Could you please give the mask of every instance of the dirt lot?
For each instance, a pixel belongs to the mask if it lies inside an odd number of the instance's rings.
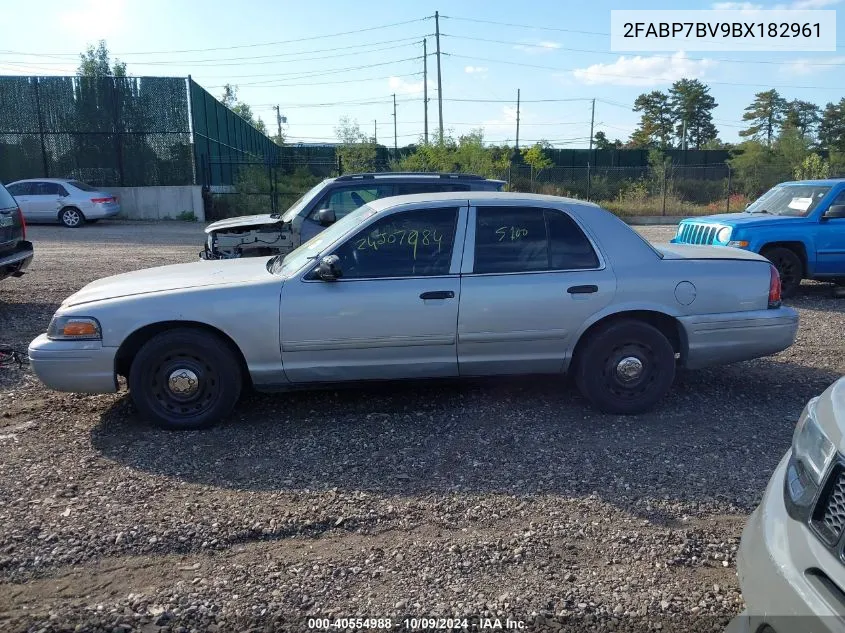
[[[743,607],[734,568],[741,527],[790,441],[794,423],[805,402],[845,372],[845,300],[831,299],[828,286],[808,283],[793,304],[802,311],[798,343],[777,357],[680,375],[672,394],[651,414],[629,418],[595,414],[567,381],[550,379],[400,386],[280,395],[247,395],[231,421],[206,432],[167,433],[139,422],[126,394],[83,396],[48,392],[25,367],[0,370],[0,630],[206,631],[307,630],[307,616],[393,618],[394,624],[406,616],[511,618],[536,628],[641,630],[662,625],[664,630],[718,630]],[[149,266],[196,259],[202,239],[200,226],[175,223],[99,224],[75,230],[39,226],[29,229],[38,253],[29,275],[0,282],[1,339],[21,348],[44,329],[61,299],[98,277]],[[672,229],[647,227],[643,232],[652,241],[666,241]]]

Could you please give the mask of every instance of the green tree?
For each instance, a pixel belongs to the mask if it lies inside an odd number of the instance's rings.
[[[634,111],[641,113],[641,119],[638,127],[631,136],[631,141],[640,147],[651,147],[656,146],[660,148],[671,147],[671,141],[673,133],[673,114],[671,104],[668,95],[659,91],[653,91],[639,95],[634,103]]]
[[[757,93],[753,102],[744,109],[743,120],[749,123],[749,127],[739,132],[740,137],[766,141],[766,146],[771,146],[783,121],[786,109],[786,101],[775,89]]]
[[[509,167],[512,150],[507,144],[500,146],[485,146],[483,130],[477,129],[459,137],[457,141],[449,134],[445,134],[442,142],[426,143],[421,141],[413,153],[398,161],[394,167],[402,170],[415,171],[439,171],[472,173],[491,178],[501,178]]]
[[[97,46],[89,45],[84,53],[80,53],[80,63],[77,70],[77,75],[81,77],[97,78],[110,76],[119,77],[126,77],[126,64],[115,59],[113,66],[110,60],[110,55],[105,40],[100,40]]]
[[[811,153],[802,162],[799,166],[794,169],[793,173],[795,178],[799,180],[808,179],[824,179],[829,178],[831,169],[830,163],[822,158],[819,154]]]
[[[819,108],[816,104],[806,101],[796,99],[786,103],[783,126],[797,128],[803,136],[812,137],[821,118]]]
[[[236,114],[248,122],[260,132],[266,135],[267,131],[266,125],[260,117],[256,117],[247,103],[238,100],[238,86],[227,83],[223,88],[223,92],[220,98],[220,102]]]
[[[679,141],[679,146],[700,149],[704,144],[718,136],[718,131],[712,121],[712,111],[718,105],[709,93],[709,87],[697,79],[682,79],[675,82],[669,90],[669,102],[675,123],[675,133]],[[686,136],[684,139],[684,129]]]
[[[595,133],[594,140],[594,147],[598,150],[605,150],[618,149],[622,147],[622,143],[618,138],[611,141],[607,138],[605,132],[600,130]]]
[[[335,134],[341,144],[337,148],[337,154],[340,159],[343,173],[366,172],[377,171],[377,147],[374,139],[363,133],[356,121],[344,116],[340,120],[338,125],[335,129]]]
[[[822,114],[818,128],[818,143],[821,148],[839,152],[845,152],[845,97],[837,103],[827,103]]]
[[[553,161],[547,156],[544,150],[551,148],[550,142],[543,140],[537,142],[533,145],[527,148],[522,149],[521,152],[524,162],[533,168],[537,172],[553,165]]]

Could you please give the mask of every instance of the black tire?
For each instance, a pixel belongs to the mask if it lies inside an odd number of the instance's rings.
[[[800,286],[803,273],[803,267],[800,257],[793,251],[787,248],[781,247],[774,247],[769,249],[765,249],[761,254],[771,261],[777,269],[781,280],[781,294],[782,298],[788,298],[795,295]]]
[[[228,344],[219,337],[200,330],[188,328],[177,328],[157,335],[144,344],[133,360],[130,369],[128,383],[133,401],[144,418],[161,427],[174,430],[198,429],[213,425],[233,410],[240,396],[243,378],[239,360]],[[181,385],[187,390],[183,395],[173,390]],[[176,374],[182,370],[181,380]],[[188,393],[192,386],[195,393]]]
[[[62,225],[68,228],[78,228],[85,224],[86,220],[84,214],[78,209],[74,207],[65,207],[59,212],[58,219]]]
[[[580,393],[602,412],[614,414],[637,414],[649,411],[665,396],[673,382],[676,368],[675,353],[671,343],[658,329],[644,322],[632,320],[625,320],[611,323],[593,332],[578,353],[575,363],[575,380]],[[620,364],[627,357],[639,362],[639,375],[628,379],[622,374]],[[638,365],[632,361],[627,364],[635,371]]]

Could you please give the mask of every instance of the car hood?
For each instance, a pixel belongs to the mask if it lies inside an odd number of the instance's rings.
[[[664,259],[674,260],[685,259],[720,259],[751,260],[768,262],[764,257],[756,253],[737,248],[721,246],[695,245],[683,244],[664,244],[656,248],[662,253]]]
[[[279,216],[272,216],[269,214],[242,216],[224,219],[210,224],[205,228],[205,232],[208,233],[224,229],[237,228],[242,228],[260,225],[269,225],[279,223],[283,222]]]
[[[183,289],[240,283],[267,279],[270,275],[266,265],[269,257],[203,261],[150,268],[108,277],[90,283],[68,298],[62,303],[63,307],[110,299]]]
[[[742,212],[738,213],[720,214],[715,215],[686,218],[681,222],[695,224],[710,224],[734,227],[751,225],[760,226],[785,221],[803,219],[798,216],[778,216],[760,213],[749,213]]]

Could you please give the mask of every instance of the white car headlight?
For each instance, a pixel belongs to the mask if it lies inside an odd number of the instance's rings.
[[[792,447],[795,459],[800,462],[811,481],[818,487],[826,470],[833,460],[836,453],[836,448],[815,419],[815,400],[812,400],[807,406],[799,419],[794,433]]]
[[[89,317],[61,316],[54,316],[50,323],[47,332],[48,339],[57,340],[102,340],[102,335],[101,328],[99,323],[96,319]]]
[[[731,227],[722,227],[718,232],[716,237],[719,242],[726,243],[729,241],[732,231]]]

